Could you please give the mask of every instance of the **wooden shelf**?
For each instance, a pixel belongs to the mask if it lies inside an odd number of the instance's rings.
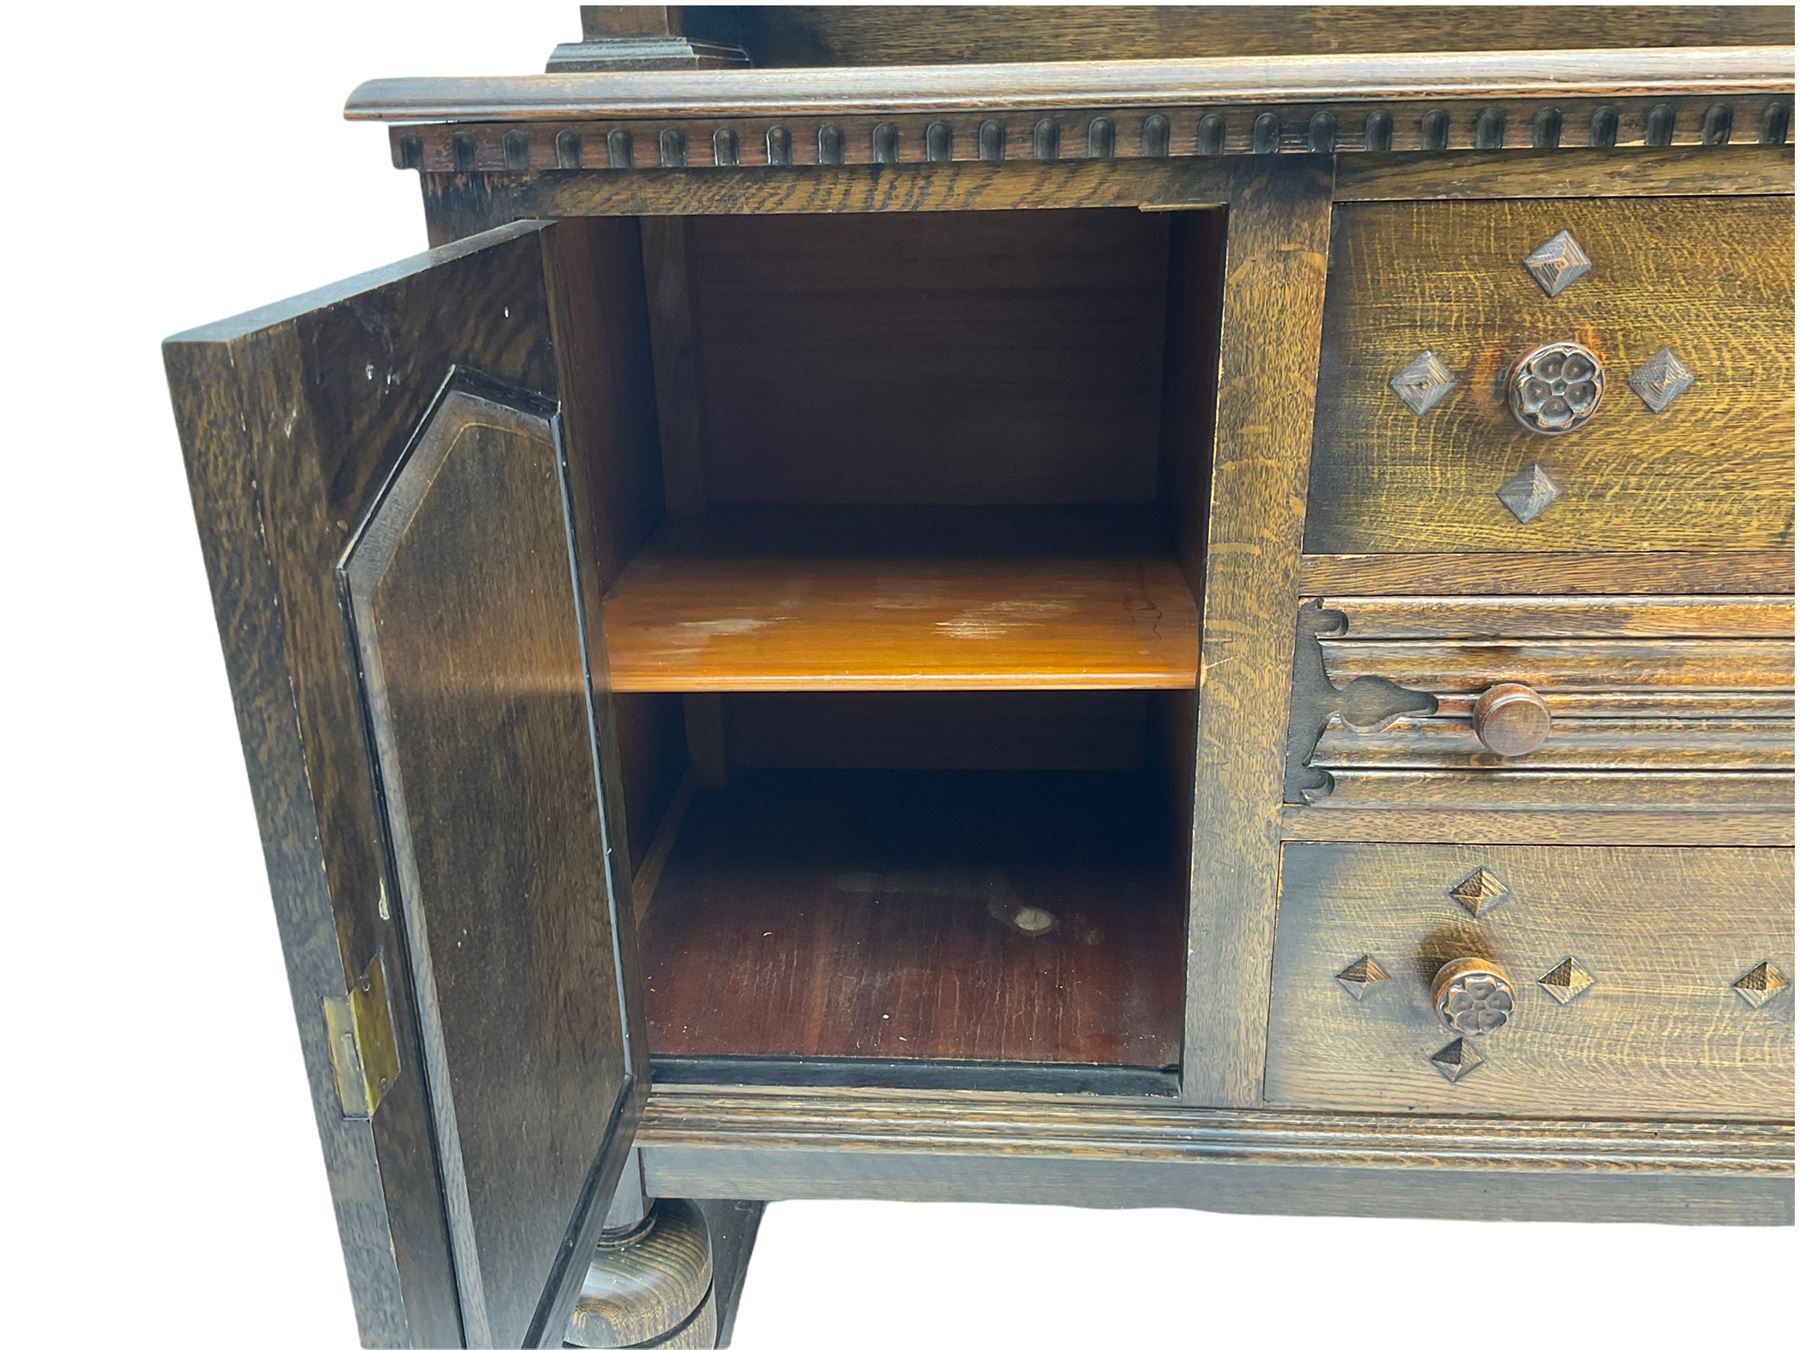
[[[693,518],[673,518],[625,570],[604,603],[611,686],[617,692],[1192,688],[1197,674],[1198,622],[1194,600],[1150,512],[1144,510],[1036,508],[731,509]]]
[[[1170,847],[1152,780],[1141,774],[787,770],[739,771],[728,786],[698,791],[679,829],[641,928],[649,1051],[656,1056],[816,1057],[1129,1066],[1163,1071],[1179,1061],[1182,1027],[1186,875]]]

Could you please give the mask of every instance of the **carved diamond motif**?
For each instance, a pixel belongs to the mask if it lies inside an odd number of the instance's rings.
[[[1559,964],[1536,981],[1540,987],[1560,1004],[1566,1005],[1575,1000],[1595,983],[1594,977],[1571,957],[1565,957]]]
[[[1416,415],[1421,416],[1441,402],[1457,385],[1456,379],[1433,352],[1427,350],[1421,352],[1400,372],[1390,380],[1390,388]]]
[[[1752,1008],[1760,1008],[1789,986],[1789,979],[1770,962],[1764,961],[1744,973],[1731,986]]]
[[[1429,1056],[1430,1062],[1450,1083],[1455,1083],[1486,1061],[1467,1038],[1459,1037]]]
[[[1525,268],[1549,297],[1558,295],[1591,269],[1592,263],[1569,231],[1565,229],[1546,241],[1522,260]]]
[[[1552,481],[1539,464],[1533,462],[1509,479],[1497,492],[1498,498],[1521,523],[1529,523],[1540,515],[1561,496],[1561,489]]]
[[[1360,1001],[1373,986],[1390,978],[1387,972],[1369,955],[1365,954],[1334,976],[1342,987],[1355,999]]]
[[[1694,384],[1696,376],[1665,346],[1627,376],[1627,384],[1652,413],[1661,413]]]
[[[1497,876],[1484,866],[1479,866],[1451,888],[1448,894],[1478,919],[1505,902],[1513,893]]]

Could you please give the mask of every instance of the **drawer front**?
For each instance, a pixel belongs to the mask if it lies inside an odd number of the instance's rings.
[[[1794,426],[1793,199],[1743,198],[1352,204],[1335,211],[1305,544],[1310,553],[1787,548],[1792,543]],[[1552,353],[1534,364],[1516,416],[1510,391],[1521,360],[1537,350],[1571,342],[1589,353],[1571,364]]]
[[[1558,848],[1294,844],[1285,846],[1270,1013],[1265,1098],[1276,1105],[1551,1117],[1675,1115],[1788,1119],[1793,1111],[1794,1023],[1791,958],[1794,947],[1792,853],[1782,849]],[[1463,1035],[1434,1011],[1433,983],[1452,962],[1466,963],[1446,973],[1444,995]]]
[[[1286,800],[1326,807],[1542,809],[1792,809],[1794,746],[1794,606],[1790,597],[1413,597],[1319,598],[1300,609]]]

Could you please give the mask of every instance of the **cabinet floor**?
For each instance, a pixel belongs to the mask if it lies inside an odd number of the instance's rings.
[[[1180,1059],[1186,859],[1173,857],[1152,779],[1140,774],[759,770],[738,772],[729,785],[696,793],[652,900],[642,932],[650,1052],[655,1055],[848,1057],[1169,1067]]]

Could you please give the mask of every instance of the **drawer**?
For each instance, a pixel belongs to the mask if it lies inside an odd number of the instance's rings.
[[[1791,597],[1412,597],[1317,598],[1299,611],[1286,800],[1325,807],[1543,809],[1792,809],[1794,746],[1794,609]]]
[[[1786,548],[1792,544],[1794,425],[1793,201],[1789,197],[1350,204],[1334,212],[1306,532],[1308,553]],[[1588,352],[1571,364],[1549,352],[1532,366],[1539,380],[1520,392],[1522,423],[1509,392],[1524,357],[1569,342]]]
[[[1794,1106],[1793,861],[1789,850],[1292,844],[1285,846],[1270,1009],[1265,1098],[1283,1106],[1568,1117],[1672,1114],[1789,1118]],[[1454,1030],[1434,1010],[1434,984],[1447,1003]]]

